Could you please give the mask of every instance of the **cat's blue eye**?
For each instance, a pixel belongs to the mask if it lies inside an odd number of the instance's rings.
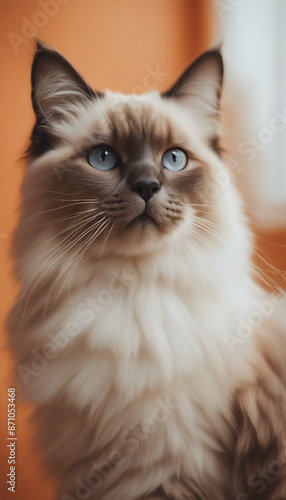
[[[108,146],[96,146],[89,151],[88,156],[88,160],[91,165],[99,170],[103,170],[107,171],[113,169],[118,163],[119,157],[115,150]]]
[[[179,171],[183,169],[187,164],[188,162],[188,158],[186,153],[182,150],[178,148],[171,148],[164,153],[162,159],[162,163],[164,167],[170,170],[175,171]]]

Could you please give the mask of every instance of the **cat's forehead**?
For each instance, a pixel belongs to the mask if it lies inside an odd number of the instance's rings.
[[[52,123],[53,133],[69,144],[72,149],[76,148],[80,150],[87,149],[95,145],[104,144],[116,148],[122,155],[132,156],[134,152],[150,149],[155,153],[174,146],[184,146],[190,141],[182,117],[171,103],[163,99],[158,91],[154,91],[141,95],[128,95],[106,91],[103,96],[75,107],[69,113],[67,119],[68,127],[64,121]]]
[[[125,95],[117,93],[107,92],[104,100],[106,115],[106,121],[107,129],[113,143],[123,144],[128,148],[141,147],[147,143],[152,147],[157,148],[174,143],[174,129],[172,121],[162,106],[162,100],[158,91],[154,91],[141,95]]]

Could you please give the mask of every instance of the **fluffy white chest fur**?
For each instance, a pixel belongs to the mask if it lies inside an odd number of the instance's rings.
[[[115,490],[130,499],[136,490],[137,495],[151,491],[174,475],[185,474],[199,483],[208,476],[214,482],[222,473],[222,466],[218,458],[221,452],[220,441],[226,439],[228,431],[223,418],[229,413],[231,397],[236,387],[253,376],[249,361],[252,354],[251,342],[234,354],[230,352],[224,333],[236,331],[238,315],[244,315],[249,307],[249,297],[241,272],[235,283],[221,278],[222,266],[226,277],[228,263],[226,259],[204,259],[204,266],[201,270],[195,259],[182,258],[185,250],[165,247],[165,256],[157,255],[143,259],[111,259],[100,261],[98,265],[79,265],[70,283],[71,293],[56,312],[47,316],[39,337],[38,326],[30,331],[31,338],[38,338],[37,349],[47,361],[44,368],[28,387],[28,395],[38,404],[43,405],[43,414],[51,402],[56,401],[64,415],[70,418],[69,407],[74,410],[72,429],[63,431],[59,443],[51,442],[46,451],[60,468],[63,457],[66,471],[70,468],[73,472],[73,463],[80,450],[81,464],[76,473],[84,481],[95,468],[100,476],[106,468],[112,470],[102,485],[96,484],[96,492],[100,492],[104,499],[114,498]],[[120,481],[127,472],[133,471],[132,479]],[[73,481],[68,473],[66,492]],[[147,479],[142,470],[151,471]],[[197,282],[194,265],[200,277]],[[40,418],[50,418],[48,412]],[[62,422],[63,430],[67,422]],[[73,446],[71,450],[71,431]]]

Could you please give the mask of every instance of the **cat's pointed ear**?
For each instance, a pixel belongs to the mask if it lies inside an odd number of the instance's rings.
[[[206,140],[212,140],[216,138],[217,122],[223,78],[223,61],[220,50],[218,49],[205,52],[190,65],[170,90],[163,95],[165,97],[174,99],[190,112],[199,125]]]
[[[82,101],[96,97],[97,95],[92,88],[88,86],[84,80],[68,61],[58,52],[48,47],[41,42],[37,41],[36,50],[32,67],[32,101],[34,110],[38,118],[47,118],[61,116],[71,103]]]

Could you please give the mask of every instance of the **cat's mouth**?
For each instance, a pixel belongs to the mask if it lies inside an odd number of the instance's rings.
[[[149,221],[155,222],[153,218],[148,214],[145,212],[135,218],[134,221],[137,220],[146,221],[150,220]]]
[[[145,211],[143,213],[133,219],[132,223],[136,222],[140,222],[143,224],[152,223],[156,225],[156,222],[154,218]]]

